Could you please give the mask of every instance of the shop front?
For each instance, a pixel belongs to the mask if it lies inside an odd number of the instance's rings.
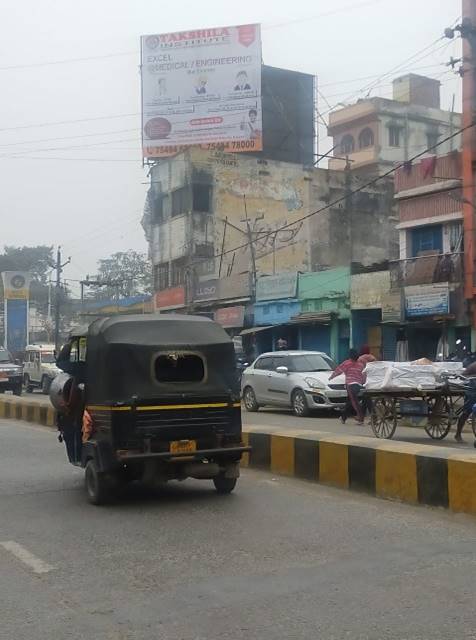
[[[350,268],[337,268],[319,272],[312,272],[299,275],[299,292],[298,297],[301,303],[301,312],[291,320],[299,327],[299,343],[301,349],[316,350],[322,351],[328,354],[333,358],[340,361],[347,357],[350,343]]]
[[[285,343],[288,349],[299,349],[299,329],[290,323],[291,318],[300,313],[300,303],[297,298],[298,276],[297,272],[287,272],[269,276],[263,276],[258,279],[256,289],[256,301],[254,305],[254,323],[257,331],[247,332],[253,342],[252,346],[257,353],[278,350],[278,340],[281,346]]]

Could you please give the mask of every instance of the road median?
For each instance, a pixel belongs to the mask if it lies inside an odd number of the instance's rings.
[[[260,427],[245,427],[244,440],[253,448],[243,461],[243,465],[284,475],[329,485],[344,489],[363,492],[382,498],[397,500],[409,503],[440,507],[452,510],[476,515],[476,451],[461,452],[452,448],[375,439],[359,436],[335,435],[328,432],[291,430]]]
[[[244,442],[252,446],[252,452],[244,456],[242,466],[260,469],[273,473],[325,484],[348,490],[364,492],[382,498],[398,500],[412,504],[435,506],[476,515],[476,450],[459,451],[453,448],[370,438],[365,436],[335,434],[328,431],[288,429],[278,427],[246,426],[243,431]],[[21,420],[51,427],[55,426],[55,412],[47,398],[31,400],[13,396],[6,396],[0,400],[0,418]]]

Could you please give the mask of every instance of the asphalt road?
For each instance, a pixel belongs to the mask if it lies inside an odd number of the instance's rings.
[[[443,511],[399,504],[248,470],[244,472],[235,495],[218,497],[208,482],[189,481],[154,492],[132,487],[118,503],[100,508],[87,505],[82,491],[82,471],[68,465],[52,429],[0,420],[0,562],[1,638],[7,640],[84,640],[181,640],[394,639],[474,639],[475,519]]]

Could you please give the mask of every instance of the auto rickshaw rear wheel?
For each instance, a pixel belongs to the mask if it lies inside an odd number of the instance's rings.
[[[228,478],[221,474],[213,478],[214,485],[217,492],[222,495],[229,494],[233,491],[235,487],[237,482],[237,478]]]
[[[111,485],[109,477],[105,473],[99,472],[95,460],[91,459],[86,463],[85,474],[85,486],[88,499],[91,504],[98,505],[105,504],[110,497]]]

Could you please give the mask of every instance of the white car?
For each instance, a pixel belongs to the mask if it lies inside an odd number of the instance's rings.
[[[44,394],[48,393],[52,381],[61,371],[57,368],[54,350],[54,345],[28,345],[26,348],[25,359],[23,367],[23,384],[28,392],[32,392],[34,388],[40,388]]]
[[[328,380],[336,366],[332,359],[326,353],[314,351],[280,351],[261,354],[242,374],[242,395],[246,410],[254,412],[264,405],[292,408],[295,414],[300,417],[307,416],[314,409],[340,409],[345,405],[347,398],[344,376],[341,375],[332,380]]]

